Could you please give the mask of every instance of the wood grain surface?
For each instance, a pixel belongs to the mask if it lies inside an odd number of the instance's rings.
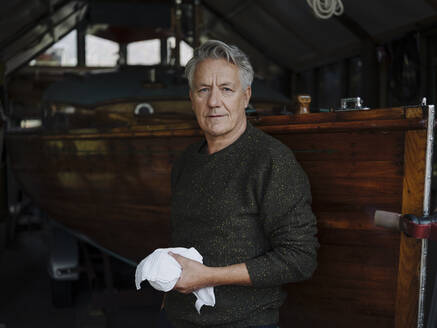
[[[407,213],[420,214],[423,194],[423,178],[425,131],[425,122],[419,109],[395,108],[389,109],[354,112],[272,116],[260,116],[249,119],[258,127],[277,138],[291,148],[308,175],[312,188],[313,208],[318,220],[318,237],[321,245],[318,257],[318,267],[312,279],[305,282],[287,285],[288,298],[281,311],[280,327],[413,327],[417,316],[418,274],[420,255],[420,244],[416,241],[374,226],[373,215],[376,209]],[[154,249],[168,246],[171,165],[184,148],[203,136],[193,121],[168,121],[102,130],[41,131],[37,132],[19,131],[7,135],[7,145],[15,172],[24,189],[49,215],[72,229],[82,233],[109,249],[137,262]]]
[[[395,327],[414,327],[417,325],[419,285],[420,264],[421,250],[421,241],[406,236],[402,234],[400,242],[400,254],[397,285],[396,302],[396,316]],[[405,172],[403,184],[403,192],[402,213],[411,213],[419,216],[423,214],[424,179],[425,175],[426,151],[426,131],[407,131],[405,138]]]

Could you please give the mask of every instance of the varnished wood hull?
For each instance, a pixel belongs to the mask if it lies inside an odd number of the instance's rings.
[[[263,117],[251,119],[255,125],[279,139],[291,148],[309,176],[312,187],[313,208],[318,220],[320,248],[318,258],[319,266],[313,278],[305,282],[286,286],[289,296],[281,313],[281,327],[413,327],[416,323],[418,292],[418,273],[420,258],[420,244],[397,233],[374,227],[372,212],[376,209],[420,214],[422,203],[426,137],[425,122],[420,109],[398,109],[355,112]],[[127,258],[138,261],[154,249],[168,245],[170,186],[170,173],[172,162],[186,146],[201,138],[201,132],[191,123],[161,129],[143,126],[100,132],[89,131],[51,134],[11,133],[7,140],[13,168],[24,189],[52,217],[74,230],[86,235],[103,246]]]

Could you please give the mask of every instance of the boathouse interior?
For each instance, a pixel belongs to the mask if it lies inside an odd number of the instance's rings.
[[[135,268],[153,249],[169,246],[170,176],[172,164],[188,145],[203,138],[190,106],[188,83],[183,70],[196,48],[208,40],[220,40],[237,46],[247,54],[255,71],[251,101],[246,111],[248,121],[290,147],[308,175],[311,185],[320,245],[317,270],[309,281],[283,286],[288,295],[280,313],[279,327],[357,327],[437,328],[437,215],[437,171],[434,141],[434,105],[437,100],[437,0],[108,0],[7,0],[0,7],[0,328],[31,327],[101,328],[106,327],[157,327],[163,295],[144,282],[140,291],[135,288]],[[390,226],[377,220],[382,217],[398,221]]]

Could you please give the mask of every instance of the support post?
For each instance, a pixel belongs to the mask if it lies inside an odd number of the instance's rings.
[[[193,9],[193,28],[194,26],[193,35],[193,48],[197,48],[200,44],[200,35],[201,17],[200,0],[194,0]]]
[[[118,65],[126,65],[127,63],[127,43],[119,43],[119,54]]]
[[[168,46],[167,39],[168,38],[164,37],[160,39],[160,51],[161,61],[161,65],[168,65],[169,61],[168,60]]]
[[[86,66],[86,25],[84,24],[79,24],[77,30],[77,66],[82,67]]]
[[[175,46],[174,53],[175,63],[175,67],[180,67],[180,42],[182,38],[181,23],[182,10],[181,7],[182,0],[175,0]]]

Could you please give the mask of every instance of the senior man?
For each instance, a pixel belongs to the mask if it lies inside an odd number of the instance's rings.
[[[166,297],[165,308],[168,318],[175,327],[276,327],[279,316],[279,309],[286,296],[280,285],[308,279],[316,268],[316,252],[318,245],[316,237],[316,221],[310,207],[311,197],[309,184],[305,174],[288,147],[251,125],[244,114],[251,96],[251,85],[254,73],[247,56],[235,46],[230,46],[220,41],[210,40],[195,50],[193,58],[186,65],[186,75],[189,81],[191,103],[199,125],[204,133],[204,140],[188,147],[174,165],[172,171],[172,193],[171,216],[172,244],[176,247],[195,247],[203,256],[204,264],[173,254],[182,267],[182,274],[175,287]],[[199,315],[194,307],[195,297],[191,291],[208,286],[214,286],[216,301],[215,307],[203,306]]]

